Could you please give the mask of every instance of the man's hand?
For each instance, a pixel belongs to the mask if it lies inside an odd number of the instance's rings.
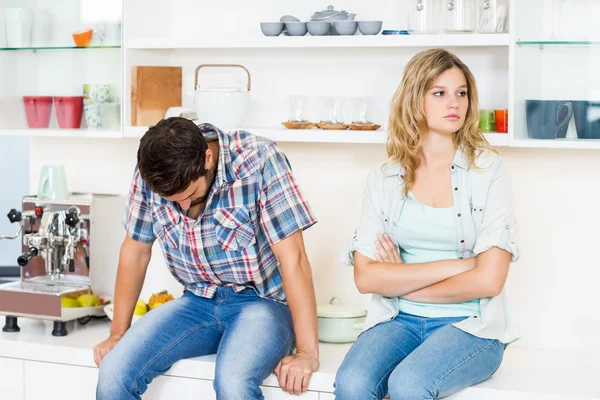
[[[291,394],[299,395],[307,391],[309,382],[313,372],[317,371],[319,367],[319,362],[317,358],[312,357],[305,353],[299,352],[296,354],[291,356],[285,357],[279,362],[274,371],[279,381],[280,387],[285,391]]]
[[[93,351],[94,349],[94,361],[99,368],[103,359],[114,347],[121,338],[123,336],[119,334],[111,334],[108,339],[94,346]]]
[[[398,249],[391,239],[388,234],[380,234],[375,242],[375,245],[378,251],[375,254],[376,259],[378,262],[393,263],[398,263],[402,265],[403,261],[398,251]]]

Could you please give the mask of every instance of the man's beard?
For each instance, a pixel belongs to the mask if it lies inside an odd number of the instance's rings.
[[[196,200],[192,201],[190,207],[196,205],[205,203],[207,200],[210,192],[214,183],[215,178],[216,174],[216,168],[212,170],[208,170],[205,176],[203,177],[206,179],[207,185],[207,189],[204,195]]]

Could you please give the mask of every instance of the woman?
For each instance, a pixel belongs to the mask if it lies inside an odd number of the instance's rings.
[[[349,351],[336,376],[335,391],[336,399],[382,399],[387,393],[392,400],[435,399],[446,396],[489,378],[501,364],[505,346],[518,338],[518,331],[508,316],[503,289],[511,262],[518,259],[509,177],[502,161],[479,131],[478,95],[475,80],[469,69],[454,55],[444,50],[434,49],[419,53],[407,64],[402,81],[393,99],[387,148],[389,160],[370,174],[364,194],[362,216],[346,261],[354,267],[355,282],[360,292],[373,294],[364,331]]]

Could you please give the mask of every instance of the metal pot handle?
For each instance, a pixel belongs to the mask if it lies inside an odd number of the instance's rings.
[[[249,92],[251,89],[251,77],[250,73],[247,68],[241,65],[237,64],[202,64],[198,66],[197,66],[195,70],[194,79],[195,79],[194,84],[194,90],[198,90],[198,73],[201,68],[210,67],[236,67],[244,69],[247,74],[248,78],[247,89]]]
[[[344,304],[342,300],[338,297],[332,297],[329,302],[329,304],[333,305],[336,304],[336,299],[338,302],[337,304],[342,305]]]

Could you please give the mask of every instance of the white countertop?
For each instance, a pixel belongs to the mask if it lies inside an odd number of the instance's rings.
[[[600,398],[600,382],[598,378],[600,355],[598,351],[582,352],[555,350],[540,350],[511,347],[506,351],[502,366],[491,379],[452,397],[454,399],[471,399],[481,398],[483,392],[520,392],[569,396],[573,398],[589,399]],[[4,357],[96,368],[93,360],[92,347],[108,337],[110,324],[108,320],[93,320],[85,325],[71,322],[66,325],[69,333],[66,337],[55,337],[51,336],[52,322],[19,318],[20,333],[8,333],[0,332],[0,357]],[[309,386],[309,390],[323,392],[332,392],[335,374],[351,344],[337,345],[320,343],[321,366],[318,372],[314,374]],[[214,369],[215,355],[180,360],[166,375],[172,376],[210,380],[214,379]],[[267,386],[279,387],[276,378],[272,375],[263,383]]]

